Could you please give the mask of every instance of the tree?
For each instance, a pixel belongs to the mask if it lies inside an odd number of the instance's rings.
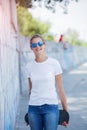
[[[49,34],[43,34],[44,39],[48,41],[55,41],[54,36],[52,34],[48,33]]]
[[[36,2],[39,4],[37,5],[41,7],[44,3],[44,5],[45,7],[52,10],[54,13],[55,11],[55,7],[58,3],[62,3],[62,6],[61,6],[66,12],[67,8],[67,5],[68,7],[69,3],[73,1],[77,2],[80,0],[16,0],[16,3],[18,3],[20,7],[21,6],[28,8],[32,8],[33,7],[35,2]]]
[[[64,41],[68,41],[70,44],[74,45],[83,46],[87,47],[87,42],[85,42],[79,38],[79,35],[77,31],[70,29],[69,29],[65,32],[64,37]]]
[[[19,29],[21,34],[27,36],[31,36],[35,34],[36,33],[38,33],[42,35],[46,33],[48,33],[49,27],[50,29],[50,24],[48,23],[43,23],[33,18],[32,16],[26,8],[22,7],[19,6],[17,9],[17,14],[19,26]]]

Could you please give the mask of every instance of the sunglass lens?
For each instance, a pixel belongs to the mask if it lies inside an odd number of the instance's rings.
[[[36,48],[37,47],[37,43],[32,43],[31,46],[32,48]]]
[[[43,46],[43,42],[38,42],[39,47],[40,46]]]

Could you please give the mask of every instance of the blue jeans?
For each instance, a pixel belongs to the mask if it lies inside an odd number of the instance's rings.
[[[29,105],[28,112],[28,116],[31,130],[43,130],[44,127],[44,130],[57,130],[59,118],[59,112],[58,105],[51,105],[43,104],[45,105],[37,106],[33,106]]]

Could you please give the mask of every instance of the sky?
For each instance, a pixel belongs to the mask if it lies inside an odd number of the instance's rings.
[[[68,14],[64,14],[63,12],[64,12],[62,8],[60,6],[62,5],[58,5],[56,8],[56,12],[54,13],[53,14],[51,10],[47,10],[47,9],[43,7],[39,8],[41,7],[38,7],[34,9],[29,9],[30,13],[34,16],[33,17],[38,19],[38,20],[40,19],[42,21],[47,21],[51,23],[51,25],[50,32],[57,35],[57,37],[60,37],[60,35],[65,33],[67,30],[67,29],[71,28],[72,30],[76,30],[78,32],[79,36],[80,39],[86,41],[87,41],[87,0],[79,0],[79,2],[75,2],[73,1],[69,4],[68,9]]]

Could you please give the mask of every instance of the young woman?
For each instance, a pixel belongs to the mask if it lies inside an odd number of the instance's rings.
[[[30,40],[30,47],[33,52],[34,52],[35,58],[35,59],[27,64],[27,74],[29,82],[29,88],[30,96],[29,101],[28,116],[31,130],[43,130],[44,127],[44,130],[57,130],[59,117],[58,99],[58,95],[59,95],[62,105],[63,109],[67,111],[68,111],[67,103],[65,93],[63,88],[62,79],[62,70],[58,60],[48,57],[45,52],[46,44],[44,40],[41,35],[37,34],[35,34]],[[65,126],[69,125],[65,122],[62,124]]]

